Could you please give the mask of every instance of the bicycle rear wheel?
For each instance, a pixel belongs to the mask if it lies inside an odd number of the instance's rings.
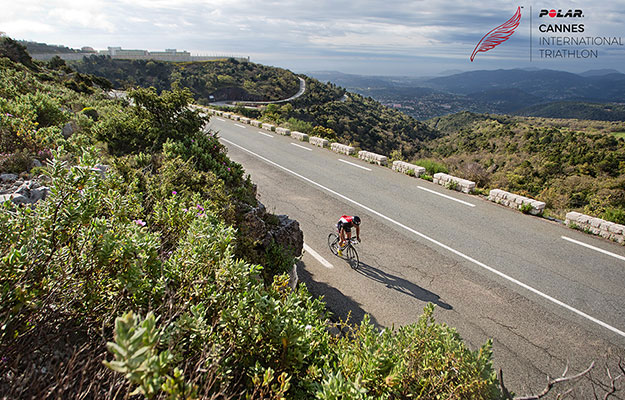
[[[328,235],[328,245],[332,253],[336,256],[338,255],[338,246],[339,238],[337,234],[333,233],[332,233]]]
[[[355,270],[358,269],[359,265],[359,258],[357,252],[353,246],[349,245],[348,246],[343,253],[345,253],[345,257],[351,268]]]

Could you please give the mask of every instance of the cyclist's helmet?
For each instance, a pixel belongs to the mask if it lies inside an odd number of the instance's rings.
[[[355,225],[360,225],[361,221],[361,220],[358,216],[354,216],[352,220]]]

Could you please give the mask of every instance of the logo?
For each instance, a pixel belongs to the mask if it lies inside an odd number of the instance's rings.
[[[470,58],[472,63],[478,52],[485,52],[490,50],[507,40],[514,32],[519,25],[521,17],[520,7],[519,6],[516,12],[507,22],[493,29],[483,36],[476,46]]]
[[[545,9],[542,9],[539,14],[539,17],[543,17],[548,16],[552,18],[583,18],[583,13],[581,9],[577,9],[573,10],[569,9],[566,13],[563,14],[561,9],[557,10],[553,9],[549,10]]]

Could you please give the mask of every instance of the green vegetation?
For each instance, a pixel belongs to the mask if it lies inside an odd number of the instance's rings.
[[[400,151],[403,157],[413,157],[421,143],[438,136],[436,131],[398,111],[384,106],[370,98],[354,94],[344,97],[347,91],[332,84],[325,84],[310,78],[306,78],[306,91],[303,96],[287,104],[272,104],[263,109],[261,118],[307,133],[350,144],[356,147],[383,154],[387,154],[394,150]],[[75,65],[78,71],[105,77],[117,87],[133,86],[154,87],[159,91],[179,87],[188,87],[199,104],[220,100],[275,100],[287,98],[296,93],[300,82],[294,74],[286,70],[233,60],[221,62],[173,63],[139,60],[113,60],[109,58],[92,56]],[[243,115],[254,118],[259,117],[250,111],[243,111]]]
[[[66,84],[76,78],[39,64],[32,67],[0,57],[0,139],[3,145],[1,172],[13,171],[49,186],[48,196],[31,206],[20,206],[8,201],[0,205],[0,380],[0,396],[10,398],[126,398],[136,394],[146,398],[349,399],[443,398],[448,399],[493,399],[501,397],[491,365],[491,342],[471,352],[452,328],[434,323],[430,304],[417,324],[381,332],[366,318],[358,325],[341,325],[343,335],[337,338],[329,333],[329,316],[322,302],[311,297],[304,287],[290,290],[283,266],[292,264],[294,256],[274,243],[259,253],[261,237],[251,237],[246,213],[257,205],[255,189],[239,165],[230,161],[214,133],[202,131],[206,118],[188,108],[192,95],[187,91],[132,90],[127,94],[132,101],[110,99],[86,74],[81,89]],[[276,217],[266,216],[267,225],[278,223]],[[45,163],[43,167],[32,167],[34,160]],[[0,48],[14,43],[1,41]]]
[[[616,137],[610,133],[612,129],[620,129],[621,123],[590,121],[539,119],[520,117],[477,115],[462,113],[429,121],[445,129],[446,136],[427,143],[418,155],[436,159],[448,166],[451,174],[475,181],[482,188],[498,188],[531,197],[545,202],[555,215],[562,218],[567,211],[578,210],[591,215],[602,216],[614,220],[625,210],[625,140]]]
[[[295,94],[299,88],[299,81],[295,74],[287,70],[269,67],[254,63],[242,62],[232,59],[221,61],[178,63],[163,62],[152,60],[116,60],[103,56],[90,56],[71,64],[80,72],[107,78],[118,88],[138,86],[147,88],[154,87],[158,92],[179,87],[188,88],[199,104],[206,104],[210,101],[216,101],[234,99],[255,101],[277,100],[287,98]]]
[[[535,105],[515,112],[515,114],[527,116],[557,118],[570,118],[588,120],[613,121],[625,121],[625,105],[616,103],[595,103],[583,102],[565,101],[563,102],[557,102]]]

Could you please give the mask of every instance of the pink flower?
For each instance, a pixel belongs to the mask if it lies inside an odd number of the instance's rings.
[[[178,192],[174,190],[173,192],[172,190],[172,195],[176,195],[177,193]]]
[[[146,225],[146,222],[145,222],[140,219],[137,219],[132,221],[133,222],[139,226],[143,227],[144,226]]]

